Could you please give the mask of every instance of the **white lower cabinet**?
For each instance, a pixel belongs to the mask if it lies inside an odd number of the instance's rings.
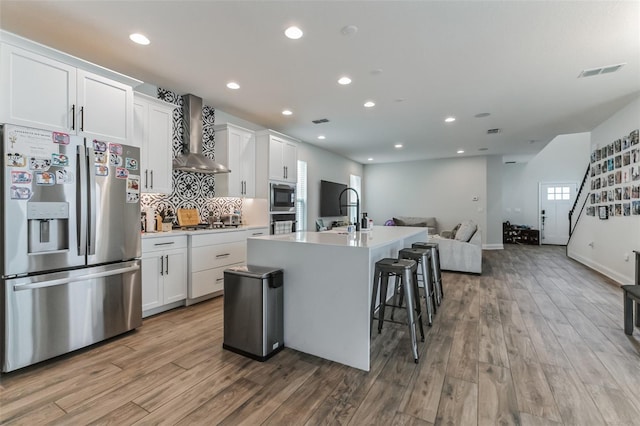
[[[269,227],[263,227],[261,228],[254,228],[247,231],[247,238],[250,237],[256,237],[270,234],[270,230]]]
[[[246,230],[233,231],[190,235],[189,256],[189,286],[188,295],[189,299],[196,299],[215,294],[224,289],[224,270],[230,267],[243,264],[246,260],[246,239],[248,235]]]
[[[166,236],[154,238],[145,238],[142,242],[142,302],[143,318],[175,307],[176,302],[183,302],[187,297],[187,235],[180,236]]]

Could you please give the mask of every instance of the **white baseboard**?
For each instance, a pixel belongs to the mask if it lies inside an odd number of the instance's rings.
[[[630,276],[628,277],[617,272],[592,260],[576,254],[568,253],[568,257],[573,259],[610,278],[615,281],[620,285],[633,284],[634,282],[634,278]]]
[[[504,249],[504,245],[501,243],[497,244],[483,244],[482,249],[485,250],[502,250]]]

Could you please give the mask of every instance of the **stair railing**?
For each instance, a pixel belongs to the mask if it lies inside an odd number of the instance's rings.
[[[589,190],[585,190],[586,183],[587,183],[590,171],[590,164],[588,164],[579,190],[577,194],[573,205],[568,214],[569,224],[569,239],[567,242],[567,249],[570,240],[581,216],[585,208],[587,202],[589,198],[588,196]],[[586,195],[580,209],[579,213],[575,215],[583,191],[586,191]],[[574,221],[574,216],[575,218],[575,224]]]

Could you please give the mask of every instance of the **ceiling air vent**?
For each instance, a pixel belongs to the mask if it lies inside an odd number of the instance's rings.
[[[583,70],[579,75],[578,78],[587,77],[604,74],[616,72],[627,63],[622,63],[620,64],[610,65],[597,68]]]
[[[311,121],[315,124],[320,124],[329,122],[329,120],[325,118],[321,119],[313,120]]]
[[[496,134],[501,133],[502,130],[499,128],[495,128],[493,129],[489,129],[487,130],[487,134]]]

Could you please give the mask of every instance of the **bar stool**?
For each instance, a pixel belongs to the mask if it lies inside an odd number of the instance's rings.
[[[416,261],[418,265],[414,274],[414,279],[418,283],[418,287],[421,287],[420,282],[424,288],[425,298],[425,303],[427,315],[427,325],[432,326],[433,322],[433,317],[436,313],[436,297],[433,284],[432,276],[431,253],[431,249],[413,248],[406,248],[399,251],[399,259],[408,259]],[[402,300],[399,304],[402,305]]]
[[[432,278],[434,283],[434,287],[436,291],[436,295],[438,307],[441,303],[441,299],[444,297],[441,277],[441,273],[439,257],[439,252],[438,243],[430,242],[418,242],[412,244],[412,248],[422,248],[431,250]]]
[[[387,303],[386,297],[388,288],[389,277],[396,277],[396,284],[401,287],[406,299],[407,322],[409,327],[411,339],[411,347],[414,359],[417,364],[418,358],[417,338],[415,328],[417,321],[420,332],[422,341],[424,341],[424,332],[422,324],[422,315],[419,302],[417,297],[418,293],[417,281],[413,278],[418,264],[414,260],[385,258],[375,263],[370,316],[370,333],[372,332],[374,319],[378,319],[378,333],[381,333],[383,322],[405,323],[385,318],[384,314],[386,306],[402,308],[394,304]],[[374,316],[376,307],[379,307],[378,317]],[[379,302],[376,306],[376,297],[380,288],[379,295]]]

